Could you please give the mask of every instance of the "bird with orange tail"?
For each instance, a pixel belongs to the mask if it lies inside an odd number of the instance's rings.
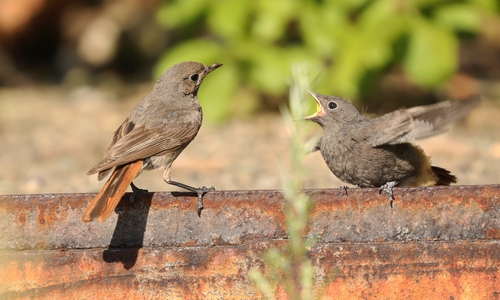
[[[100,163],[90,169],[87,175],[98,173],[98,180],[101,180],[111,172],[111,175],[100,191],[87,208],[82,217],[83,222],[89,222],[96,219],[101,223],[107,220],[115,209],[130,184],[133,191],[132,200],[140,190],[131,182],[144,170],[150,170],[160,168],[164,168],[163,180],[167,183],[197,193],[199,202],[198,207],[198,216],[203,208],[203,195],[215,188],[196,188],[170,179],[170,169],[173,162],[188,144],[195,138],[202,123],[202,109],[196,96],[205,76],[220,66],[217,62],[209,67],[197,62],[183,62],[169,68],[157,81],[152,92],[145,96],[133,109],[129,116],[115,132],[111,142]]]

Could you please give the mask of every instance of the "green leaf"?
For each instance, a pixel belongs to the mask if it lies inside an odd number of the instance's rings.
[[[185,61],[195,61],[206,64],[212,64],[216,62],[224,63],[224,61],[219,61],[221,56],[222,47],[218,44],[210,40],[204,39],[193,39],[195,40],[190,40],[183,43],[179,44],[171,49],[162,56],[155,67],[154,74],[155,78],[157,78],[170,67],[175,64]]]
[[[260,51],[253,52],[252,61],[252,67],[250,70],[249,74],[251,82],[257,86],[261,90],[274,95],[282,94],[286,89],[291,76],[290,69],[294,62],[299,61],[307,61],[309,57],[306,51],[301,47],[290,47],[285,51],[281,50],[277,47],[271,46],[266,47],[262,44]]]
[[[303,261],[301,266],[300,281],[302,289],[301,291],[302,293],[300,299],[315,299],[313,298],[314,290],[314,283],[315,279],[314,275],[314,267],[310,261],[306,260],[307,261]]]
[[[286,32],[286,26],[294,14],[299,3],[297,1],[281,0],[259,0],[257,7],[258,10],[255,16],[255,20],[252,24],[252,34],[257,38],[267,41],[274,41],[284,36]]]
[[[480,29],[481,23],[481,12],[471,5],[469,4],[454,4],[439,8],[434,12],[433,16],[437,23],[443,26],[452,30],[459,30],[471,32],[476,32]]]
[[[199,16],[205,11],[207,2],[206,0],[178,0],[176,1],[168,1],[162,5],[157,13],[156,18],[157,22],[161,25],[166,28],[171,28],[188,24],[189,23]]]
[[[229,40],[231,42],[235,42],[244,37],[247,24],[252,10],[253,2],[244,0],[225,0],[223,1],[217,1],[213,2],[208,15],[208,23],[211,29],[215,32]]]
[[[401,36],[407,28],[407,10],[404,5],[400,5],[396,2],[391,0],[380,0],[372,3],[360,16],[357,28],[358,45],[362,50],[362,55],[365,67],[365,72],[368,70],[378,68],[387,64],[393,57],[392,47],[395,40]],[[356,36],[350,39],[356,39]]]
[[[238,99],[234,97],[239,84],[238,71],[236,65],[232,64],[226,64],[208,75],[204,80],[203,84],[199,90],[198,97],[203,109],[204,117],[207,121],[214,123],[219,123],[228,118],[231,113],[234,106],[232,102],[235,101],[242,101],[242,99]]]
[[[412,0],[411,3],[412,4],[422,10],[422,9],[426,9],[440,5],[443,3],[449,2],[449,0]]]
[[[301,35],[304,40],[305,44],[322,57],[329,58],[337,51],[340,46],[339,40],[341,36],[347,35],[351,30],[347,16],[339,10],[328,10],[321,6],[311,4],[304,7],[304,12],[300,16],[300,25]]]
[[[288,272],[290,269],[290,263],[288,257],[286,255],[275,248],[271,248],[268,250],[262,255],[263,259],[267,265],[274,269],[276,269],[283,272]]]
[[[498,0],[471,0],[467,1],[470,2],[472,4],[477,5],[482,8],[490,12],[496,12],[498,13],[499,8],[500,10],[500,4]]]
[[[366,45],[364,45],[361,36],[357,36],[347,40],[345,42],[342,49],[335,58],[335,63],[334,68],[331,69],[328,75],[321,84],[323,90],[328,93],[343,95],[343,97],[351,97],[357,95],[359,91],[357,84],[366,68],[364,61],[364,53]]]
[[[414,22],[411,33],[408,52],[404,62],[405,69],[410,78],[416,82],[425,86],[434,87],[440,84],[455,72],[457,65],[458,45],[457,38],[448,30],[420,19]]]
[[[257,287],[264,295],[267,299],[274,299],[274,295],[273,292],[274,290],[269,280],[265,278],[263,274],[258,270],[256,269],[252,269],[249,273],[249,278],[253,280],[255,283]]]
[[[344,14],[349,14],[357,10],[367,3],[370,0],[325,0],[324,3],[324,8],[328,10],[333,9],[338,10],[342,10]],[[321,1],[317,1],[315,2],[319,2]]]

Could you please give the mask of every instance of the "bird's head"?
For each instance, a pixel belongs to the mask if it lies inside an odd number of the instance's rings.
[[[188,96],[195,98],[197,95],[198,90],[205,76],[222,65],[219,63],[215,63],[209,67],[197,62],[187,61],[174,65],[162,74],[156,83],[155,88],[164,92],[168,92],[181,95]]]
[[[309,91],[315,100],[317,104],[317,112],[312,115],[304,118],[317,123],[322,126],[345,124],[359,117],[360,115],[357,109],[349,102],[339,97],[325,95]]]

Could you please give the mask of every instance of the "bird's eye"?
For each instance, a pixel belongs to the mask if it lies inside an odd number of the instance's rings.
[[[196,82],[198,80],[199,76],[198,74],[194,74],[189,77],[191,81],[192,80],[194,82]]]
[[[336,107],[337,109],[337,104],[334,102],[329,102],[328,104],[328,108],[331,110],[335,109]]]

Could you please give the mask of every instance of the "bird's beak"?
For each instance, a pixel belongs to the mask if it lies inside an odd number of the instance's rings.
[[[324,109],[319,99],[320,96],[321,95],[311,91],[308,91],[312,96],[316,102],[317,108],[317,112],[312,115],[306,117],[303,119],[309,120],[313,119],[317,117],[323,116],[326,114]]]
[[[205,71],[205,75],[220,67],[221,66],[223,65],[220,63],[214,63],[213,65],[209,66],[206,67]]]

